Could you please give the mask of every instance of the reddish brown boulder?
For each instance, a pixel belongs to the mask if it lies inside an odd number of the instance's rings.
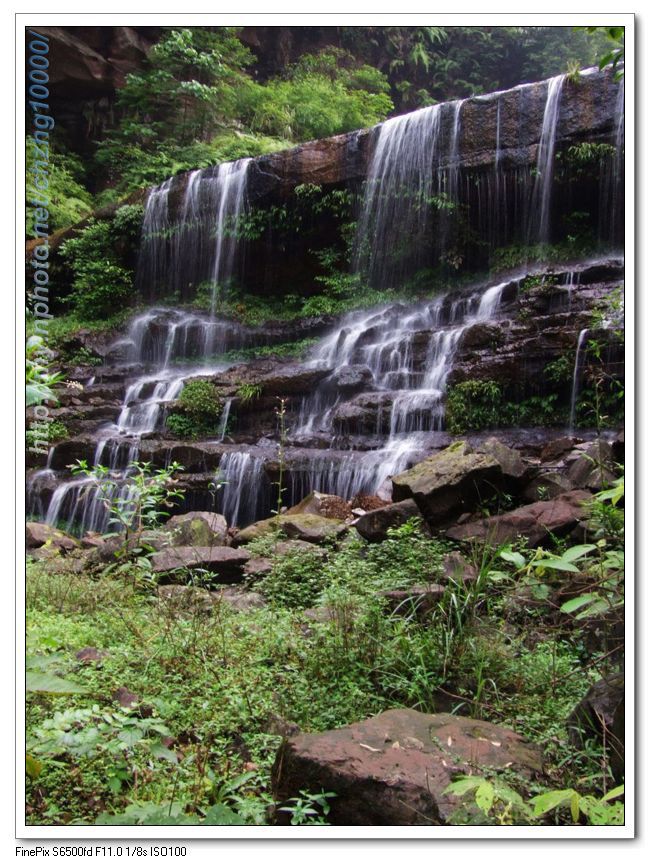
[[[520,537],[524,538],[531,547],[537,546],[551,534],[563,535],[569,533],[585,516],[584,504],[592,497],[585,490],[574,490],[549,501],[537,502],[503,514],[453,527],[447,531],[446,536],[454,541],[476,540],[495,545],[511,542]]]
[[[541,750],[510,730],[482,721],[446,714],[430,715],[407,709],[395,709],[350,726],[317,734],[301,734],[288,739],[280,748],[273,770],[273,789],[276,800],[285,801],[299,794],[301,790],[335,792],[328,819],[332,825],[445,825],[458,805],[458,799],[443,792],[455,776],[484,769],[508,769],[529,778],[542,771]]]

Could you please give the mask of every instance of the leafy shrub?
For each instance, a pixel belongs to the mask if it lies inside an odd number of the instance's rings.
[[[498,426],[501,415],[502,392],[499,384],[493,381],[470,380],[459,383],[448,390],[446,405],[446,426],[450,433],[461,434],[471,429],[484,429]]]
[[[67,227],[81,220],[91,212],[93,205],[93,197],[83,185],[84,170],[81,161],[74,155],[67,153],[54,153],[50,151],[47,167],[48,174],[49,218],[49,227],[50,233]],[[28,136],[26,144],[26,168],[28,177],[36,162],[42,159],[37,151],[32,137]],[[26,214],[26,237],[34,237],[33,207],[28,207]]]
[[[205,380],[194,380],[185,384],[179,398],[178,403],[179,410],[172,413],[168,416],[166,423],[169,430],[176,435],[183,438],[196,438],[202,435],[208,435],[216,433],[217,427],[223,404],[216,387],[212,382]]]
[[[49,444],[64,440],[68,437],[68,431],[66,426],[60,421],[51,421],[47,427],[47,440]],[[26,446],[31,447],[35,446],[37,440],[43,440],[42,432],[27,428],[26,433]]]
[[[136,229],[142,217],[142,207],[129,206],[118,209],[113,221],[98,221],[92,218],[85,227],[61,245],[60,252],[71,268],[73,276],[71,299],[74,311],[86,318],[96,320],[110,316],[117,308],[127,305],[132,296],[133,286],[133,271],[124,265],[124,256],[118,253],[118,249],[123,249],[125,241],[135,243],[138,233]]]

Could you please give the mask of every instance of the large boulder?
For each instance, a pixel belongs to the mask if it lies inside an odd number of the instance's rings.
[[[407,471],[392,478],[394,502],[412,498],[430,525],[435,525],[460,512],[472,510],[482,497],[491,495],[502,476],[502,470],[498,460],[488,454],[475,453],[465,442],[459,442],[417,464]]]
[[[421,519],[422,515],[417,505],[413,499],[406,499],[366,513],[359,517],[354,524],[360,535],[368,541],[381,541],[386,539],[388,530],[402,525],[410,519],[417,518]]]
[[[175,572],[179,572],[183,575],[199,569],[206,571],[214,576],[216,582],[224,582],[229,583],[242,581],[244,574],[244,567],[250,558],[250,554],[244,550],[217,546],[213,547],[174,547],[154,554],[151,559],[153,572],[158,575],[172,576]]]
[[[556,471],[539,471],[529,482],[524,489],[522,493],[522,498],[528,502],[536,502],[555,498],[573,489],[573,484],[566,475]]]
[[[518,483],[524,478],[527,468],[519,452],[513,448],[508,447],[495,437],[490,437],[476,447],[477,452],[487,454],[495,458],[500,466],[502,471],[503,477],[512,483]]]
[[[45,523],[31,522],[26,522],[26,548],[29,550],[37,549],[46,545],[59,550],[69,551],[74,549],[78,546],[78,542],[73,538],[61,531]]]
[[[575,487],[587,488],[593,491],[599,491],[613,485],[617,477],[614,472],[614,468],[612,446],[608,443],[601,440],[578,446],[568,459],[578,454],[571,462],[568,472],[568,478]]]
[[[170,532],[172,544],[178,546],[198,546],[207,547],[225,545],[228,527],[225,518],[220,514],[203,511],[196,511],[171,517],[165,525],[165,529]]]
[[[581,490],[574,490],[549,501],[541,501],[495,516],[455,526],[447,531],[446,536],[454,541],[478,541],[492,545],[512,542],[520,537],[524,538],[530,547],[535,547],[551,535],[566,535],[586,516],[584,506],[591,498],[588,492]]]
[[[429,715],[408,709],[395,709],[350,726],[317,734],[303,734],[291,737],[283,743],[276,758],[272,775],[274,796],[279,802],[300,795],[300,790],[333,792],[337,795],[330,800],[329,823],[337,825],[445,825],[458,807],[458,799],[443,792],[456,775],[491,770],[508,769],[529,778],[542,771],[541,749],[510,730],[482,721],[446,714]]]
[[[572,712],[567,722],[570,740],[577,747],[583,747],[584,740],[594,738],[599,742],[604,742],[614,777],[619,782],[623,780],[625,769],[625,683],[623,674],[619,673],[600,680],[591,687],[585,697]]]
[[[300,514],[285,514],[255,523],[241,530],[233,539],[233,543],[238,546],[272,533],[278,531],[289,539],[306,541],[312,544],[319,544],[338,537],[347,532],[348,528],[344,521],[323,517],[316,514],[302,513]]]

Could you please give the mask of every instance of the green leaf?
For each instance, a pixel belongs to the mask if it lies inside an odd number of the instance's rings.
[[[488,781],[483,781],[477,789],[475,799],[478,806],[485,815],[488,815],[494,801],[494,786]]]
[[[123,742],[129,747],[131,747],[138,743],[143,737],[142,731],[138,729],[124,729],[118,735],[118,739]]]
[[[561,558],[550,557],[545,559],[540,559],[534,562],[535,567],[539,567],[571,572],[575,573],[579,573],[579,568],[572,563],[564,560]]]
[[[151,745],[150,751],[152,756],[158,759],[162,759],[174,764],[178,763],[178,755],[173,751],[167,748],[163,745],[159,743]]]
[[[592,544],[585,544],[581,545],[577,545],[570,548],[562,554],[561,559],[567,561],[575,561],[596,549],[596,545]]]
[[[525,566],[526,562],[525,558],[519,553],[511,551],[502,551],[499,556],[504,560],[515,565],[517,568],[521,568]]]
[[[572,791],[572,794],[570,802],[572,818],[574,822],[578,822],[580,815],[580,804],[581,798],[576,791]]]
[[[530,799],[530,803],[533,807],[534,816],[540,816],[565,804],[569,803],[575,791],[571,789],[553,790],[536,796]]]
[[[624,795],[626,785],[622,784],[609,791],[603,796],[601,801],[606,802],[610,801],[615,798],[619,796]]]
[[[561,611],[567,613],[571,613],[592,602],[598,598],[598,595],[594,593],[588,593],[590,594],[581,595],[575,598],[569,600],[562,604],[560,608]]]
[[[210,807],[206,813],[203,823],[207,825],[245,825],[245,821],[235,812],[224,804],[217,804]]]
[[[586,609],[576,615],[576,621],[584,619],[601,613],[606,612],[610,609],[610,604],[605,598],[601,598]]]
[[[40,692],[58,694],[87,693],[87,688],[81,685],[47,673],[37,673],[28,671],[26,674],[26,690],[29,692]]]
[[[460,797],[464,795],[469,791],[474,789],[480,786],[484,779],[480,777],[463,776],[463,777],[449,784],[442,793],[444,794],[452,794]]]

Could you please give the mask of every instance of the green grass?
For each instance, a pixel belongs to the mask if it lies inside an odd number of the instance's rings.
[[[542,607],[533,623],[539,639],[529,643],[530,619],[508,618],[501,582],[490,583],[487,563],[477,584],[469,589],[451,584],[438,606],[428,616],[390,615],[379,592],[438,580],[444,545],[421,534],[416,524],[406,524],[380,545],[349,539],[320,553],[310,550],[276,556],[273,536],[251,544],[253,554],[271,556],[274,569],[253,588],[267,594],[268,607],[238,614],[225,605],[216,605],[210,616],[199,610],[181,612],[159,602],[152,582],[132,568],[121,576],[70,572],[75,557],[29,564],[27,579],[27,655],[51,661],[51,673],[83,686],[84,694],[29,693],[27,700],[27,750],[40,764],[40,775],[28,781],[28,819],[33,823],[93,823],[100,813],[117,814],[136,802],[148,807],[178,805],[187,818],[200,820],[210,807],[223,802],[249,824],[265,822],[270,798],[270,771],[286,726],[297,725],[303,732],[317,732],[355,722],[389,708],[405,706],[425,711],[448,711],[442,693],[451,694],[458,711],[512,727],[545,748],[550,770],[558,785],[588,787],[599,755],[576,752],[568,746],[565,719],[599,673],[584,668],[590,658],[577,631],[553,627],[554,609]],[[111,695],[121,686],[138,695],[147,712],[119,710]],[[81,664],[74,655],[89,645],[106,653],[99,663]],[[305,616],[305,608],[324,605],[327,612],[317,620]]]

